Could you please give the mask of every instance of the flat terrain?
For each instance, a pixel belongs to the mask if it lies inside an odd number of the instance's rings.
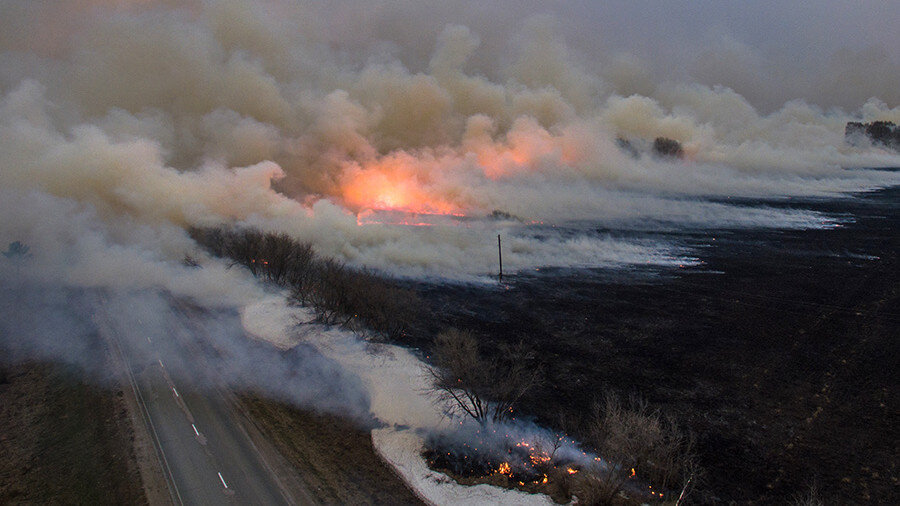
[[[124,406],[122,391],[110,391],[84,382],[77,372],[64,366],[38,362],[28,362],[15,365],[0,365],[0,493],[0,504],[88,504],[95,505],[142,504],[146,503],[132,447],[133,430]]]
[[[200,352],[208,336],[188,318],[172,318],[161,327],[143,326],[126,318],[110,318],[108,307],[89,311],[97,328],[77,337],[79,349],[92,358],[90,374],[78,367],[36,361],[14,340],[19,336],[0,334],[0,348],[6,357],[15,356],[18,363],[0,366],[0,493],[0,504],[157,504],[418,504],[418,500],[375,454],[368,431],[336,417],[312,414],[258,397],[236,398],[219,380]],[[93,381],[99,371],[121,371],[121,381]],[[77,303],[66,305],[83,313]]]
[[[268,435],[281,453],[299,470],[307,484],[323,504],[371,504],[392,505],[421,504],[421,502],[375,453],[369,432],[360,428],[345,420],[335,416],[301,411],[286,405],[251,396],[245,396],[242,401],[251,417],[264,433]]]
[[[551,423],[558,412],[576,423],[604,389],[641,394],[655,406],[676,416],[698,435],[700,463],[707,472],[695,501],[749,504],[784,503],[813,485],[831,502],[857,504],[900,504],[900,384],[897,373],[900,350],[900,188],[842,201],[771,204],[818,209],[856,219],[838,229],[797,231],[735,230],[671,233],[676,240],[695,246],[705,265],[695,268],[658,271],[558,273],[539,277],[510,278],[508,289],[423,284],[418,287],[434,310],[431,333],[447,325],[471,329],[482,335],[488,351],[492,342],[523,340],[539,353],[547,373],[548,384],[530,395],[523,408]],[[410,343],[427,349],[427,341]]]

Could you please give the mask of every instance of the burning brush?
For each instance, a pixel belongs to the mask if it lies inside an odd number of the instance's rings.
[[[489,424],[464,428],[458,431],[433,434],[426,441],[424,456],[430,468],[446,473],[462,484],[471,485],[482,483],[549,495],[558,502],[569,502],[574,494],[583,504],[606,503],[616,498],[615,503],[656,502],[677,497],[677,491],[658,490],[641,477],[635,468],[624,468],[612,464],[598,456],[581,449],[577,442],[560,433],[554,433],[530,424],[519,423],[515,424]],[[623,483],[610,487],[621,479]]]
[[[501,486],[526,490],[530,492],[545,492],[544,488],[559,475],[573,475],[588,467],[598,470],[602,465],[601,460],[580,450],[574,441],[560,434],[550,433],[541,429],[527,430],[497,424],[480,426],[470,431],[434,434],[426,442],[425,457],[431,468],[445,471],[463,482],[486,482]]]

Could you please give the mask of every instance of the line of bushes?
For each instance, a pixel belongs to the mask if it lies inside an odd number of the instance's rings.
[[[694,438],[671,418],[654,409],[644,400],[633,396],[625,402],[610,390],[597,400],[585,423],[575,426],[574,420],[559,419],[559,425],[582,437],[584,444],[602,458],[605,464],[585,466],[584,462],[573,459],[571,451],[556,453],[563,436],[556,438],[557,445],[540,452],[534,441],[514,441],[497,434],[496,425],[512,419],[513,408],[526,392],[543,381],[541,369],[524,345],[500,347],[499,356],[489,357],[483,354],[474,335],[464,330],[448,329],[437,335],[433,352],[434,365],[427,367],[432,379],[432,392],[440,399],[481,424],[481,429],[469,442],[437,435],[428,440],[424,456],[433,469],[448,472],[465,484],[486,483],[545,494],[567,503],[575,496],[578,504],[597,505],[679,503],[696,484],[700,472],[694,452]]]
[[[399,341],[409,330],[417,317],[421,301],[413,290],[401,287],[391,280],[369,269],[353,268],[338,260],[320,256],[314,252],[311,244],[298,241],[286,234],[270,233],[252,229],[230,229],[216,227],[212,228],[193,228],[188,232],[192,238],[214,256],[230,259],[234,264],[244,266],[256,277],[289,289],[295,302],[314,308],[317,321],[325,324],[340,325],[362,334]]]

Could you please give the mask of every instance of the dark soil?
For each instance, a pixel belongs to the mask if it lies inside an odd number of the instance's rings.
[[[560,413],[575,426],[604,389],[639,394],[664,411],[676,416],[698,436],[699,460],[706,472],[694,502],[783,503],[815,486],[828,502],[900,504],[900,384],[897,371],[900,352],[900,187],[838,201],[772,203],[850,216],[856,221],[834,229],[797,231],[743,230],[669,233],[682,244],[698,246],[704,266],[670,270],[560,272],[536,277],[511,277],[504,288],[460,285],[418,285],[419,292],[432,308],[431,325],[417,335],[430,335],[447,326],[469,329],[482,336],[485,351],[497,350],[496,343],[526,341],[543,361],[548,382],[526,398],[521,410],[552,426]],[[407,343],[428,350],[427,338]]]

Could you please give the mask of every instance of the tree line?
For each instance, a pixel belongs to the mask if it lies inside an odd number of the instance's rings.
[[[293,300],[313,308],[317,321],[329,325],[340,325],[360,333],[391,340],[399,340],[407,333],[417,317],[417,309],[422,303],[414,291],[402,287],[369,269],[353,268],[338,260],[315,253],[310,243],[298,241],[286,234],[266,233],[252,229],[229,229],[215,227],[211,228],[192,228],[189,232],[191,237],[213,255],[230,260],[232,264],[245,267],[256,277],[289,289]]]

